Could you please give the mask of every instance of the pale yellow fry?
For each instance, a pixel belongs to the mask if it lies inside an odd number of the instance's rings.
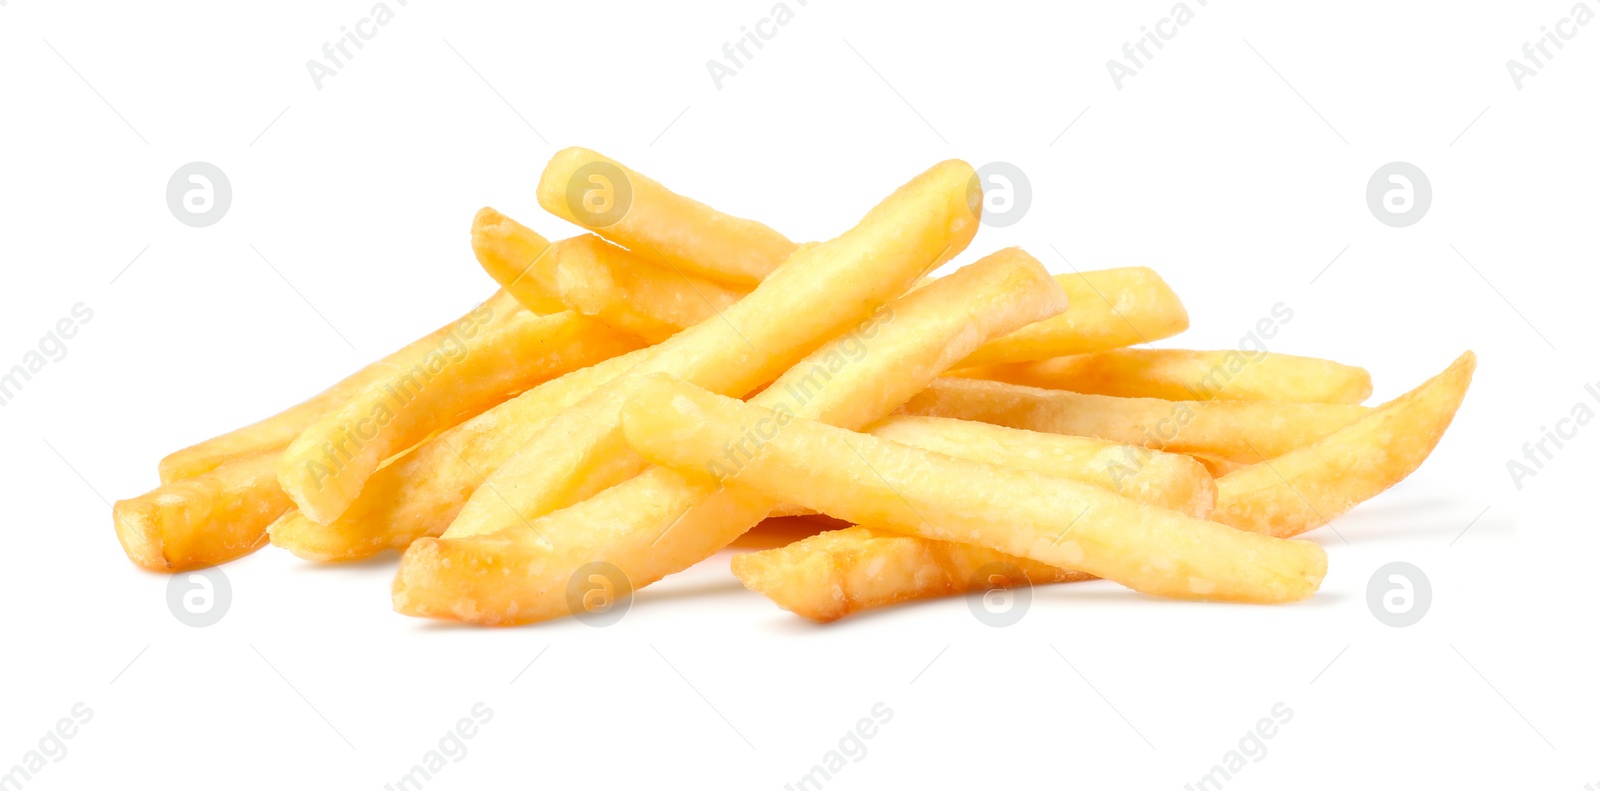
[[[773,500],[745,490],[716,491],[713,485],[665,468],[653,468],[570,507],[492,534],[419,541],[407,551],[396,579],[395,606],[402,613],[485,623],[529,622],[567,615],[572,605],[566,595],[568,581],[590,562],[601,558],[623,572],[636,588],[701,561],[737,538],[774,508]],[[884,414],[985,340],[1061,309],[1063,295],[1036,261],[1017,250],[999,252],[896,301],[876,320],[823,346],[751,400],[756,403],[796,414],[856,427]],[[765,427],[752,427],[758,440]]]
[[[160,461],[161,481],[165,483],[202,474],[230,460],[284,448],[309,425],[371,383],[407,368],[462,332],[491,329],[509,320],[518,310],[517,299],[503,291],[497,291],[490,299],[450,323],[351,375],[314,397],[271,417],[170,454]]]
[[[573,311],[537,317],[524,311],[520,318],[489,332],[468,334],[424,357],[410,368],[373,383],[307,428],[283,453],[279,463],[278,480],[305,518],[325,524],[341,514],[384,460],[543,381],[617,356],[640,347],[637,339]]]
[[[1008,555],[984,547],[923,538],[859,526],[827,531],[779,548],[737,555],[731,561],[732,572],[748,588],[766,596],[785,609],[818,622],[830,622],[860,611],[924,599],[992,589],[1087,580],[1094,576]]]
[[[833,240],[801,250],[746,297],[722,313],[661,343],[651,359],[554,420],[489,479],[493,485],[475,492],[445,535],[454,537],[491,533],[579,502],[588,493],[616,483],[642,470],[645,463],[627,448],[620,431],[617,411],[631,396],[637,378],[655,372],[671,373],[719,393],[743,395],[766,383],[821,344],[867,319],[924,275],[964,249],[976,231],[978,217],[969,192],[972,167],[952,159],[923,172],[872,209],[858,225]]]
[[[271,543],[310,561],[345,561],[365,558],[388,549],[403,549],[420,536],[441,534],[484,479],[541,429],[547,421],[655,352],[647,347],[546,382],[444,432],[377,470],[343,514],[327,525],[318,524],[293,511],[270,527]]]
[[[537,192],[540,205],[557,216],[577,224],[643,255],[659,257],[680,270],[732,283],[753,284],[761,281],[794,253],[795,244],[776,231],[760,223],[724,214],[696,201],[686,198],[594,151],[573,147],[554,154],[541,176]]]
[[[1371,378],[1366,370],[1325,360],[1252,350],[1201,351],[1173,349],[1123,348],[1024,363],[1004,363],[961,370],[960,376],[1041,388],[1126,397],[1147,397],[1174,400],[1265,400],[1294,402],[1359,404],[1372,394]]]
[[[1182,454],[1136,451],[1112,441],[1013,429],[978,422],[944,418],[893,415],[864,428],[863,432],[879,438],[956,457],[1088,483],[1130,498],[1204,519],[1216,504],[1216,482],[1202,464]],[[1127,463],[1133,456],[1142,460],[1137,466]]]
[[[1280,455],[1326,435],[1372,411],[1368,407],[1344,404],[1306,404],[1265,401],[1170,401],[1152,398],[1126,398],[1041,389],[984,380],[943,377],[903,407],[907,414],[965,419],[1042,432],[1101,438],[1120,443],[1185,454],[1196,453],[1249,463]]]
[[[792,416],[724,483],[755,489],[777,500],[801,504],[838,518],[932,539],[973,544],[1058,567],[1090,573],[1150,594],[1177,598],[1272,603],[1300,600],[1314,594],[1326,570],[1326,555],[1318,545],[1248,533],[1125,498],[1087,484],[945,456]],[[673,465],[688,474],[708,477],[717,473],[724,443],[752,424],[781,420],[779,413],[702,390],[666,376],[657,376],[622,413],[629,444],[656,463]]]
[[[1176,335],[1190,326],[1186,309],[1167,283],[1148,267],[1129,267],[1061,275],[1056,277],[1068,294],[1071,309],[1056,317],[1030,326],[985,345],[961,363],[958,368],[998,363],[1040,360],[1151,342]]]
[[[294,506],[275,478],[278,451],[270,451],[230,460],[197,475],[167,483],[141,496],[117,502],[113,507],[114,526],[125,552],[135,564],[150,571],[175,572],[215,565],[249,554],[264,543],[267,525]]]
[[[569,308],[556,295],[551,269],[553,261],[547,254],[551,244],[545,237],[486,206],[475,215],[472,226],[472,247],[479,264],[504,290],[529,309],[540,314],[558,313]]]
[[[535,233],[487,207],[481,211],[474,227],[474,246],[481,264],[501,285],[531,307],[546,305],[549,299],[654,343],[727,309],[749,290],[672,269],[588,234],[542,246],[518,241]]]
[[[1304,447],[1223,476],[1217,482],[1220,497],[1214,519],[1242,530],[1283,537],[1294,536],[1328,522],[1361,502],[1378,495],[1416,470],[1432,451],[1452,421],[1468,389],[1477,362],[1469,350],[1444,371],[1409,392],[1385,404],[1368,415]]]

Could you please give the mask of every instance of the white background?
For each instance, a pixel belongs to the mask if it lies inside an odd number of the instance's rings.
[[[5,502],[0,770],[9,769],[79,701],[95,714],[27,789],[123,785],[381,788],[396,781],[480,700],[494,717],[429,787],[779,787],[796,782],[880,701],[895,713],[828,789],[1000,784],[1179,789],[1199,779],[1280,701],[1294,718],[1227,787],[1600,788],[1593,493],[1600,428],[1586,428],[1518,491],[1505,466],[1600,381],[1593,345],[1600,22],[1589,24],[1518,90],[1504,64],[1572,9],[1570,2],[1285,4],[1213,0],[1118,91],[1105,63],[1172,9],[1168,1],[1062,5],[809,2],[719,91],[704,65],[772,7],[759,2],[535,4],[411,2],[318,91],[304,65],[371,3],[0,2],[0,367],[15,365],[79,301],[95,316],[0,414]],[[537,209],[533,188],[545,159],[564,145],[588,145],[722,210],[763,220],[797,240],[830,238],[905,179],[944,158],[1015,163],[1029,175],[1035,197],[1018,225],[984,229],[961,261],[1020,244],[1057,271],[1140,264],[1158,268],[1187,302],[1194,329],[1162,346],[1229,348],[1279,301],[1295,312],[1271,348],[1367,366],[1380,401],[1410,388],[1470,347],[1481,356],[1476,383],[1448,436],[1415,478],[1310,537],[1329,548],[1330,575],[1313,601],[1275,608],[1159,602],[1102,582],[1037,590],[1022,622],[1000,630],[980,624],[959,597],[812,627],[737,585],[723,555],[642,594],[621,623],[601,630],[570,621],[499,632],[441,626],[394,615],[387,598],[395,557],[322,568],[270,548],[227,567],[233,606],[217,626],[190,629],[168,613],[165,578],[132,568],[113,537],[108,502],[148,490],[162,454],[276,411],[443,322],[493,290],[467,247],[472,212],[490,204],[554,237],[573,230]],[[1399,230],[1376,222],[1363,197],[1369,175],[1395,159],[1417,164],[1432,180],[1433,205],[1421,223]],[[177,223],[164,202],[168,176],[195,159],[224,169],[235,193],[226,218],[204,230]],[[1399,559],[1427,572],[1435,600],[1419,625],[1387,628],[1368,611],[1364,589],[1375,568]]]

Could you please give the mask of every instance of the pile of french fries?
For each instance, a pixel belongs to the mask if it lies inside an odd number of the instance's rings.
[[[458,319],[277,415],[166,456],[155,491],[114,504],[115,530],[129,558],[144,569],[172,573],[228,562],[270,543],[314,562],[348,561],[401,550],[392,599],[401,614],[490,625],[523,624],[584,613],[595,599],[576,595],[600,563],[620,585],[608,602],[706,559],[769,519],[800,518],[812,534],[780,547],[733,556],[733,573],[748,587],[798,615],[825,622],[868,608],[995,587],[1104,578],[1156,597],[1264,603],[1301,601],[1318,590],[1328,563],[1322,547],[1298,537],[1407,477],[1431,453],[1462,402],[1476,363],[1471,351],[1403,396],[1371,408],[1368,372],[1334,362],[1260,351],[1133,348],[1183,332],[1189,316],[1166,282],[1147,268],[1122,268],[1054,276],[1022,249],[1001,249],[938,279],[926,276],[967,249],[980,225],[982,197],[973,167],[956,159],[938,164],[900,187],[835,239],[799,245],[763,224],[719,213],[588,149],[570,148],[552,158],[537,187],[542,207],[592,232],[555,242],[487,207],[473,220],[472,250],[500,290]]]

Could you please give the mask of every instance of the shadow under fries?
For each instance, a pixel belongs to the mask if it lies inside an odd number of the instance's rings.
[[[1248,612],[1262,612],[1261,605],[1235,602],[1177,601],[1143,594],[1105,580],[1089,580],[1081,582],[1033,586],[1033,607],[1048,606],[1057,614],[1066,616],[1075,608],[1091,605],[1096,608],[1158,606],[1163,608],[1189,607],[1201,612],[1222,607]],[[903,618],[907,612],[945,607],[967,609],[965,598],[981,594],[966,593],[919,600],[857,612],[833,622],[820,623],[777,608],[759,624],[768,633],[783,635],[807,635],[830,631],[846,631],[853,627],[878,629],[877,620],[883,618]],[[1358,597],[1325,589],[1310,599],[1276,606],[1298,609],[1325,609],[1349,606]]]

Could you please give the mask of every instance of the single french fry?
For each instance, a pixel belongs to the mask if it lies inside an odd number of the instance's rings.
[[[746,297],[721,314],[674,336],[658,346],[651,359],[548,423],[541,432],[487,480],[494,485],[475,492],[445,534],[454,537],[492,533],[579,502],[588,494],[642,472],[645,465],[624,443],[617,415],[640,377],[657,372],[670,373],[719,393],[743,395],[776,377],[820,345],[870,317],[922,276],[964,249],[976,232],[979,209],[969,202],[972,167],[952,159],[923,172],[872,209],[858,225],[833,240],[801,250]]]
[[[505,291],[530,310],[540,314],[560,313],[568,308],[555,292],[548,253],[551,243],[542,235],[489,207],[485,207],[474,215],[471,234],[472,249],[480,265]]]
[[[541,382],[636,349],[640,342],[594,319],[569,311],[546,316],[525,313],[495,331],[467,334],[464,340],[442,346],[410,367],[371,384],[308,428],[284,450],[279,463],[278,480],[304,516],[317,523],[328,523],[344,511],[384,460]]]
[[[510,320],[521,308],[516,299],[503,291],[497,291],[491,298],[450,323],[351,375],[314,397],[271,417],[170,454],[160,461],[161,482],[166,483],[202,474],[230,460],[285,448],[309,425],[373,382],[407,368],[464,332],[476,332],[495,328]]]
[[[555,416],[656,352],[647,347],[548,381],[433,437],[375,472],[349,507],[329,524],[317,524],[294,510],[270,526],[271,543],[304,559],[318,561],[347,561],[365,558],[389,549],[402,549],[421,536],[442,534],[465,502],[499,466]]]
[[[1088,483],[1132,499],[1204,519],[1213,508],[1217,495],[1215,482],[1202,464],[1182,454],[1136,451],[1111,441],[1013,429],[977,422],[944,418],[894,415],[866,427],[863,432],[879,438],[955,457]],[[1141,459],[1137,466],[1127,463],[1132,456]]]
[[[551,301],[598,319],[615,328],[656,343],[685,328],[716,315],[745,295],[748,290],[672,269],[588,234],[543,246],[521,241],[537,234],[489,208],[481,210],[474,225],[474,248],[483,267],[507,290],[535,311],[548,306]]]
[[[968,543],[1053,566],[1094,574],[1149,594],[1177,598],[1273,603],[1301,600],[1315,592],[1326,570],[1326,555],[1318,545],[1249,533],[1125,498],[1088,484],[946,456],[780,413],[706,391],[666,376],[655,376],[624,409],[623,420],[628,443],[652,461],[710,481],[722,471],[723,446],[747,427],[764,422],[780,425],[724,483],[754,489],[779,500],[804,505],[840,519],[932,539]]]
[[[1371,376],[1364,369],[1321,359],[1250,350],[1200,351],[1174,349],[1122,348],[1033,362],[993,364],[959,371],[959,376],[1041,388],[1111,396],[1160,398],[1173,401],[1262,400],[1293,402],[1359,404],[1372,394]]]
[[[957,366],[963,368],[989,364],[1041,360],[1151,342],[1176,335],[1189,327],[1188,313],[1171,287],[1152,270],[1143,267],[1127,267],[1056,276],[1066,290],[1072,309],[1060,315],[1025,328],[985,345]]]
[[[576,147],[561,150],[551,158],[542,175],[537,190],[538,203],[548,211],[647,257],[659,257],[675,268],[718,280],[750,285],[760,282],[795,252],[795,244],[776,231],[760,223],[724,214],[696,201],[686,198],[594,151]]]
[[[1379,407],[1375,411],[1308,445],[1218,478],[1219,502],[1213,519],[1241,530],[1282,537],[1293,536],[1322,525],[1407,477],[1428,457],[1452,421],[1468,389],[1477,363],[1473,352],[1465,352],[1450,367],[1413,390]]]
[[[1344,404],[1306,404],[1263,401],[1170,401],[1152,398],[1126,398],[1041,389],[984,380],[944,376],[904,406],[906,414],[964,419],[1027,430],[1099,438],[1125,444],[1185,454],[1196,453],[1249,463],[1273,457],[1310,443],[1371,412],[1369,407]]]
[[[176,572],[216,565],[248,554],[263,545],[268,524],[294,507],[276,480],[277,451],[266,451],[255,455],[232,459],[200,474],[167,483],[139,497],[118,501],[113,507],[114,528],[127,555],[136,565],[151,571]]]
[[[1090,574],[1062,569],[978,546],[929,539],[859,526],[822,532],[783,547],[736,555],[731,562],[733,574],[748,588],[769,597],[782,608],[818,622],[829,622],[865,610],[911,601],[998,588],[1080,581],[1095,578]]]
[[[565,596],[569,580],[585,565],[600,558],[617,567],[636,588],[697,563],[727,545],[773,510],[776,502],[747,490],[717,490],[713,484],[658,466],[565,509],[489,534],[423,539],[407,550],[395,583],[395,607],[402,613],[490,624],[530,622],[567,615],[573,605]],[[881,417],[982,342],[1063,308],[1062,293],[1036,261],[1017,250],[1006,249],[893,302],[878,319],[823,346],[751,400],[774,409],[854,427]],[[752,434],[738,443],[758,441],[769,426],[751,426]]]

